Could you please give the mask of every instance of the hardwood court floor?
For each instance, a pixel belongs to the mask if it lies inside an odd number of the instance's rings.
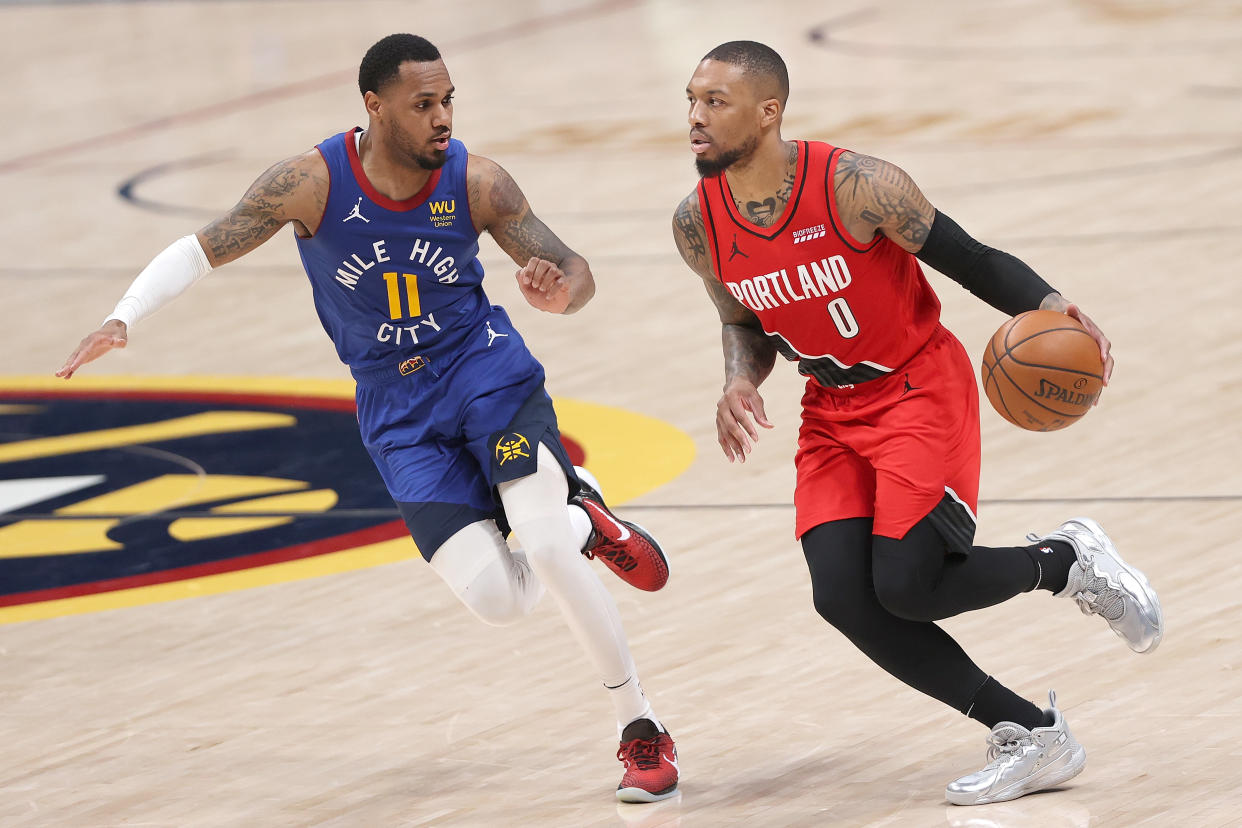
[[[1242,290],[1235,255],[1242,204],[1242,6],[1226,0],[1103,0],[779,3],[702,2],[218,2],[1,3],[0,245],[8,375],[49,375],[155,252],[231,204],[267,165],[361,120],[353,77],[364,49],[389,31],[416,30],[440,44],[458,89],[455,135],[511,170],[542,217],[593,264],[600,290],[582,314],[559,320],[523,308],[496,247],[483,243],[491,297],[507,306],[548,369],[553,394],[630,409],[683,428],[700,452],[687,474],[625,506],[670,549],[675,573],[666,591],[641,595],[612,581],[650,697],[679,742],[684,793],[670,804],[616,809],[611,794],[619,775],[610,707],[549,603],[517,629],[486,629],[466,614],[420,560],[216,596],[0,627],[0,825],[49,825],[731,825],[1184,826],[1241,824],[1237,739],[1242,738],[1239,529],[1242,443]],[[721,380],[718,328],[702,289],[678,261],[668,226],[673,207],[694,186],[681,91],[699,57],[718,42],[742,36],[767,41],[789,60],[793,86],[785,136],[825,140],[890,159],[906,168],[933,201],[981,239],[1021,256],[1098,320],[1115,344],[1117,373],[1098,410],[1064,433],[1022,434],[985,409],[980,542],[1009,543],[1081,512],[1095,516],[1158,587],[1169,620],[1166,641],[1152,657],[1131,656],[1100,622],[1040,594],[946,622],[983,667],[1034,700],[1054,687],[1090,762],[1066,790],[981,809],[954,809],[941,799],[945,782],[982,764],[984,730],[884,676],[814,615],[790,506],[799,381],[784,364],[763,388],[775,428],[744,467],[728,467],[714,444],[713,411]],[[346,378],[320,330],[287,232],[247,259],[219,271],[134,332],[130,348],[86,369],[92,375],[222,374]],[[947,323],[977,356],[1002,317],[936,275]]]

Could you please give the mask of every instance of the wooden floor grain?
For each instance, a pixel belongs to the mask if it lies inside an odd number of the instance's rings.
[[[570,319],[545,317],[523,306],[496,246],[483,243],[491,297],[506,306],[547,369],[553,394],[625,408],[670,422],[693,437],[699,454],[686,474],[623,509],[661,537],[673,560],[669,588],[647,595],[612,582],[649,695],[680,744],[682,797],[657,806],[614,806],[619,767],[610,706],[549,602],[520,627],[498,631],[477,624],[420,561],[196,599],[0,627],[0,825],[658,826],[1185,826],[1241,824],[1237,739],[1242,737],[1239,528],[1242,499],[1242,291],[1234,248],[1242,223],[1242,6],[1226,0],[1047,0],[851,3],[639,2],[218,2],[1,3],[0,284],[7,325],[5,374],[49,375],[155,252],[231,204],[264,167],[362,120],[354,78],[361,53],[389,31],[415,30],[440,44],[458,90],[455,135],[508,168],[546,222],[591,261],[600,287],[593,305]],[[831,141],[900,163],[935,203],[978,237],[1024,258],[1099,322],[1114,343],[1117,372],[1098,409],[1064,433],[1024,434],[985,408],[980,542],[1009,543],[1080,513],[1096,517],[1157,586],[1167,614],[1167,639],[1152,657],[1132,656],[1102,623],[1040,593],[945,623],[984,668],[1037,702],[1053,687],[1090,761],[1065,790],[974,810],[946,805],[944,783],[982,764],[985,730],[885,676],[814,614],[790,505],[800,382],[784,364],[763,388],[775,427],[743,468],[720,458],[712,424],[722,375],[716,314],[673,248],[668,218],[696,181],[687,144],[683,87],[700,56],[721,40],[759,38],[785,54],[793,79],[785,136]],[[287,231],[244,261],[221,269],[134,332],[128,349],[86,369],[92,374],[212,374],[347,378],[320,329]],[[935,275],[948,324],[977,357],[1002,316]]]

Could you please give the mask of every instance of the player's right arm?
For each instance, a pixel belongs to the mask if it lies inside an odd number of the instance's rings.
[[[594,277],[586,260],[571,249],[535,215],[522,191],[509,173],[489,158],[471,154],[468,161],[467,185],[470,210],[478,232],[487,231],[520,268],[515,274],[519,289],[529,304],[545,312],[566,314],[577,312],[595,295]]]
[[[68,379],[84,364],[101,356],[114,348],[125,348],[129,327],[169,302],[214,268],[239,258],[264,243],[286,224],[292,222],[299,236],[311,236],[318,228],[328,196],[329,176],[326,164],[318,151],[313,151],[279,162],[260,176],[232,209],[203,227],[197,234],[179,239],[155,257],[133,282],[122,299],[101,327],[85,337],[55,375]]]
[[[718,402],[716,421],[719,443],[727,459],[744,461],[759,436],[755,424],[768,428],[773,427],[765,416],[763,401],[757,389],[771,371],[775,361],[776,349],[754,313],[735,299],[713,273],[707,247],[706,234],[697,195],[693,192],[677,208],[672,222],[674,238],[683,260],[701,279],[718,313],[722,326],[722,343],[725,360],[725,382],[722,396]]]

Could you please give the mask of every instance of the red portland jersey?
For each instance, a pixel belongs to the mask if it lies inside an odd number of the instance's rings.
[[[928,340],[938,325],[940,306],[915,257],[879,233],[867,243],[854,239],[842,225],[833,194],[833,174],[842,150],[820,142],[799,142],[794,188],[778,225],[766,228],[750,223],[738,211],[724,173],[702,179],[698,186],[699,203],[709,237],[715,274],[739,302],[753,311],[786,358],[800,361],[799,370],[826,385],[850,385],[886,374],[906,363]]]

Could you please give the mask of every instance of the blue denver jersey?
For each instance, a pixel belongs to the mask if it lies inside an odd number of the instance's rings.
[[[356,399],[361,437],[395,501],[404,504],[430,504],[440,510],[424,521],[437,530],[421,535],[429,557],[442,539],[440,531],[490,516],[498,509],[494,486],[522,472],[508,455],[534,456],[530,447],[548,439],[571,481],[573,473],[556,435],[555,415],[543,387],[544,373],[501,307],[491,306],[482,288],[483,269],[477,258],[479,238],[470,215],[466,183],[468,152],[459,141],[451,140],[444,167],[432,173],[423,191],[400,203],[378,193],[365,176],[356,149],[356,129],[331,137],[317,146],[330,172],[330,190],[322,219],[314,237],[296,240],[321,322],[357,381]],[[498,453],[503,442],[510,454]]]
[[[483,270],[478,260],[478,236],[470,214],[466,184],[468,153],[461,141],[451,140],[443,168],[433,171],[425,187],[411,198],[397,202],[376,191],[366,177],[356,151],[356,128],[329,138],[316,146],[330,169],[330,192],[321,222],[313,238],[297,238],[300,255],[312,286],[317,312],[341,359],[357,373],[419,354],[434,362],[459,350],[469,333],[481,328],[492,309],[481,285]]]

